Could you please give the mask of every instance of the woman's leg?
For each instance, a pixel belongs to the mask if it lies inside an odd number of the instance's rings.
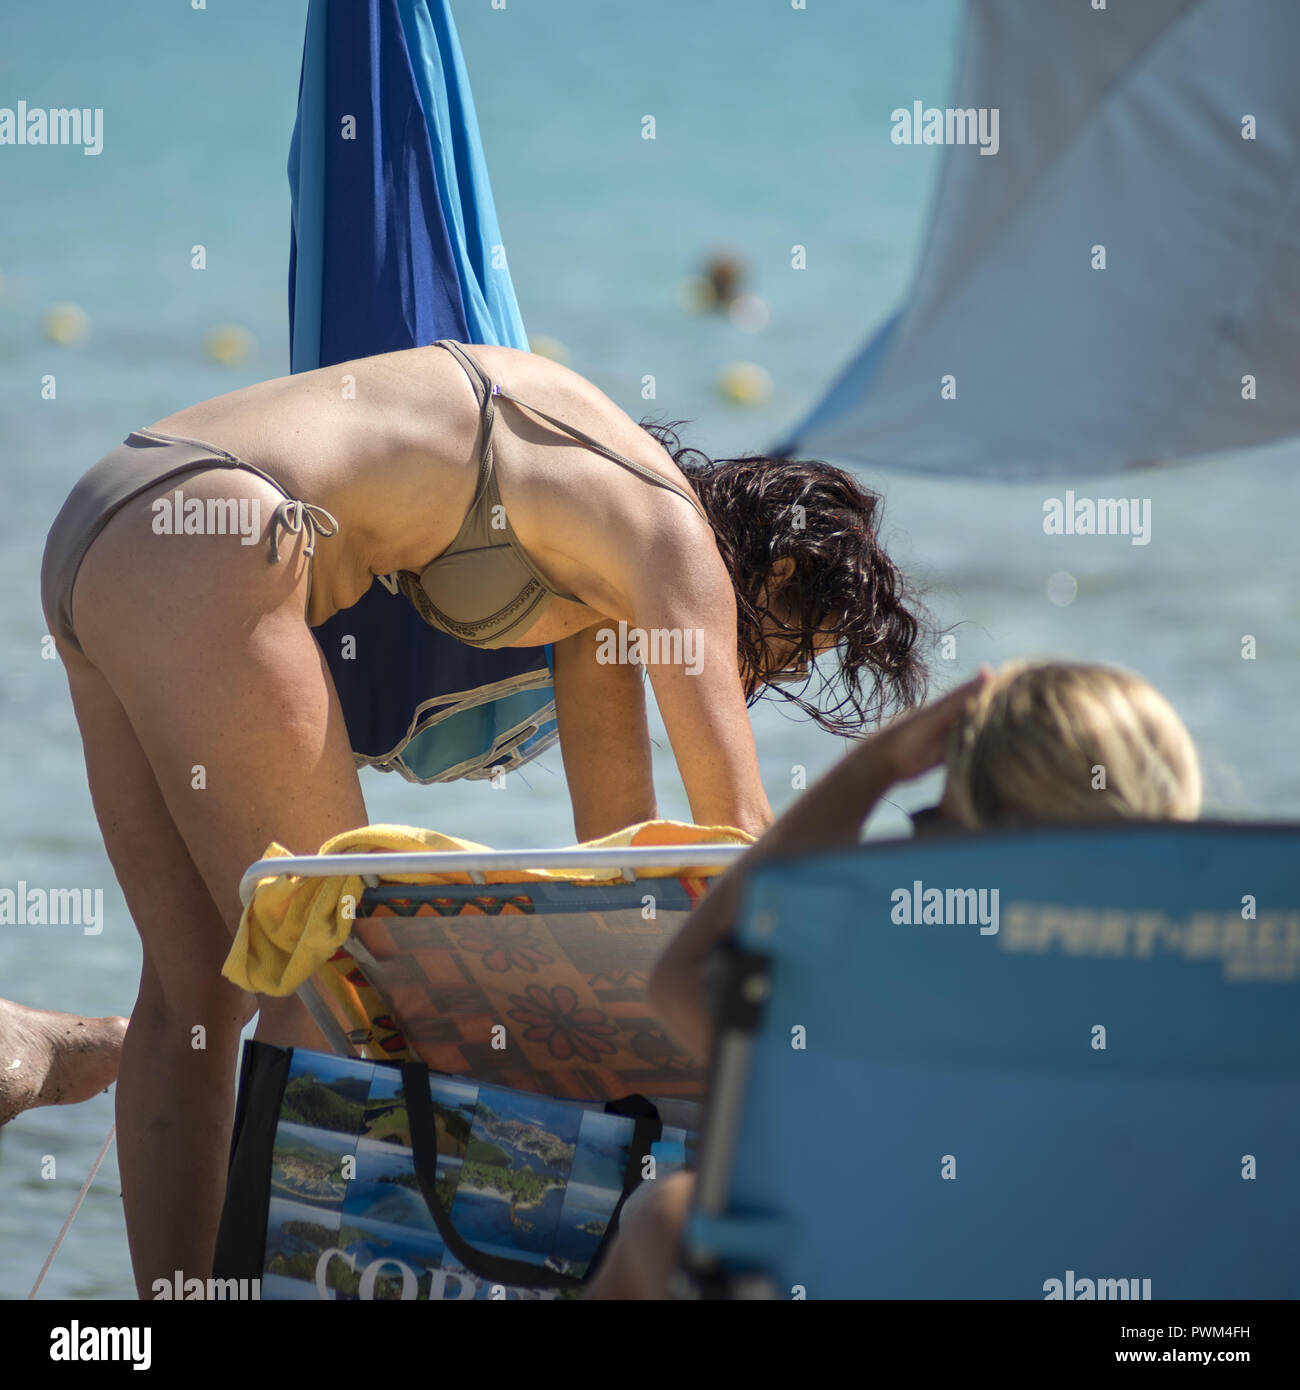
[[[64,651],[97,816],[146,953],[140,993],[124,1049],[118,1088],[119,1150],[129,1238],[138,1289],[147,1298],[156,1279],[209,1274],[224,1185],[237,1039],[256,1003],[219,975],[239,916],[238,880],[272,839],[297,852],[312,852],[330,836],[366,823],[365,812],[336,694],[304,616],[307,574],[300,541],[283,538],[284,564],[267,565],[265,537],[251,548],[228,536],[151,536],[147,498],[115,516],[86,557],[78,583],[74,612],[85,658]],[[185,477],[186,496],[260,496],[266,518],[280,498],[252,475],[223,472]],[[293,1011],[282,1003],[272,1012],[283,1025]],[[292,1023],[274,1041],[299,1041]]]
[[[74,705],[83,738],[91,791],[108,853],[145,947],[141,981],[121,1057],[116,1100],[119,1159],[129,1242],[140,1296],[149,1298],[153,1281],[181,1268],[188,1277],[208,1276],[220,1207],[233,1106],[231,1076],[239,1034],[257,1002],[219,977],[230,933],[170,816],[144,752],[121,705],[100,673],[66,656]]]

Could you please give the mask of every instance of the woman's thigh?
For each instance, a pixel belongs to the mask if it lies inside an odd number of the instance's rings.
[[[223,948],[239,918],[238,880],[273,839],[295,852],[314,852],[325,839],[367,821],[340,705],[323,657],[305,621],[308,568],[301,537],[281,536],[282,563],[268,564],[266,528],[254,546],[232,536],[154,536],[147,494],[116,515],[89,550],[78,578],[74,610],[79,640],[89,664],[121,707],[116,734],[103,687],[69,662],[75,698],[101,712],[86,728],[88,759],[107,765],[95,792],[101,823],[118,815],[131,791],[112,771],[107,741],[126,738],[119,721],[124,717],[153,778],[160,805],[227,927]],[[186,496],[256,496],[266,522],[280,496],[254,475],[221,470],[183,478]],[[153,833],[167,837],[156,814],[120,840],[118,871],[133,878],[147,872]],[[171,968],[149,945],[161,977]]]
[[[250,998],[221,979],[220,970],[229,946],[229,929],[172,818],[129,718],[104,676],[76,652],[63,651],[73,704],[81,733],[92,800],[108,855],[145,948],[138,1008],[169,1011],[212,1026],[214,1005],[220,1010],[228,1027],[238,1030],[256,1007]]]

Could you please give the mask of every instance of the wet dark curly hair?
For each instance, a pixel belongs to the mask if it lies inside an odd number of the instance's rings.
[[[754,455],[715,460],[681,443],[676,432],[684,422],[657,423],[644,420],[640,423],[667,451],[694,488],[713,527],[721,555],[733,579],[737,604],[739,665],[749,676],[748,703],[776,693],[827,730],[848,737],[891,711],[917,705],[925,694],[926,671],[917,649],[924,623],[905,581],[877,540],[883,502],[848,473],[823,462]],[[776,626],[769,633],[796,644],[789,664],[809,665],[809,679],[797,687],[772,684],[764,633],[764,618]],[[795,568],[779,592],[781,613],[765,605],[764,591],[772,566],[787,557]],[[829,675],[812,667],[814,637],[819,633],[834,636],[838,669]],[[822,682],[815,701],[807,697],[814,670]]]

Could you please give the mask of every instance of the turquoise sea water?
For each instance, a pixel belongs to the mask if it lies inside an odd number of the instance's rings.
[[[956,0],[812,0],[803,12],[779,0],[514,0],[455,0],[503,234],[526,326],[565,344],[572,364],[638,417],[642,374],[658,377],[657,414],[694,420],[690,441],[723,455],[773,443],[906,291],[939,151],[889,143],[889,111],[917,99],[942,105],[953,59]],[[6,6],[0,18],[0,105],[103,107],[104,151],[0,147],[0,761],[0,884],[103,886],[107,927],[94,938],[70,928],[0,926],[0,993],[31,1004],[97,1014],[130,1011],[140,959],[134,931],[100,843],[61,667],[42,660],[38,572],[45,531],[74,479],[128,431],[192,402],[286,371],[287,152],[297,88],[305,0],[212,0],[203,12],[175,0]],[[1063,487],[993,487],[880,476],[892,553],[925,590],[936,621],[957,635],[956,659],[935,664],[940,688],[987,662],[1035,654],[1120,662],[1147,674],[1178,705],[1204,752],[1211,806],[1232,816],[1300,815],[1294,703],[1300,672],[1296,449],[1145,474],[1135,490],[1153,500],[1153,543],[1043,536],[1042,501]],[[0,1135],[0,1298],[25,1295],[111,1122],[110,1096],[79,1107],[30,1112]],[[484,783],[421,788],[371,773],[363,781],[372,820],[425,824],[501,847],[552,844],[572,833],[557,752],[496,791]],[[110,1156],[46,1281],[41,1296],[126,1297],[131,1288],[114,1159]],[[680,284],[714,247],[742,253],[772,321],[758,334],[682,310]],[[838,754],[838,741],[763,707],[754,722],[772,804],[787,804],[798,767],[811,778]],[[725,405],[712,385],[722,365],[739,358],[764,367],[775,389],[758,409]],[[230,321],[254,335],[253,355],[232,369],[204,357],[204,334]],[[91,327],[84,344],[60,348],[42,335],[44,313],[61,301],[81,306]],[[685,803],[662,729],[656,734],[661,811],[685,818]],[[1065,608],[1048,600],[1047,579],[1061,569],[1076,577],[1079,595]],[[902,812],[884,806],[872,830],[898,829]],[[900,792],[900,805],[924,805],[933,785]],[[1258,659],[1240,660],[1242,635],[1256,635]],[[189,269],[193,245],[207,247],[207,271]],[[657,140],[639,138],[644,114],[656,116]],[[807,247],[807,269],[791,269],[792,246]],[[40,399],[45,375],[57,378],[57,400]],[[43,1156],[56,1158],[57,1177],[41,1178]]]

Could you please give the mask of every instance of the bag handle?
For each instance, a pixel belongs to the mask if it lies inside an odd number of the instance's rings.
[[[420,1190],[444,1245],[466,1270],[489,1282],[522,1287],[571,1290],[583,1287],[594,1273],[615,1233],[624,1203],[640,1183],[643,1159],[662,1135],[662,1124],[654,1104],[638,1094],[605,1105],[606,1113],[626,1115],[636,1120],[622,1194],[583,1279],[517,1259],[490,1254],[469,1243],[456,1229],[437,1191],[437,1134],[429,1086],[429,1070],[420,1062],[404,1062],[400,1066],[413,1148],[413,1163]]]

